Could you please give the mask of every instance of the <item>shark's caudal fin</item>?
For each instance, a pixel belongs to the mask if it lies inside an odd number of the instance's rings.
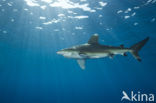
[[[148,37],[143,40],[137,43],[130,47],[131,50],[132,48],[132,52],[131,52],[135,59],[138,59],[136,60],[141,61],[141,59],[139,55],[138,54],[139,50],[141,50],[141,49],[146,43],[149,39],[149,37]]]

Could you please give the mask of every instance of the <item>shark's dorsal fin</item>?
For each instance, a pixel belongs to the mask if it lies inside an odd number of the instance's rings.
[[[92,35],[88,42],[88,44],[98,44],[98,34],[94,34],[93,37]]]
[[[85,60],[83,59],[77,59],[77,61],[79,65],[81,68],[82,69],[84,70],[85,68]]]

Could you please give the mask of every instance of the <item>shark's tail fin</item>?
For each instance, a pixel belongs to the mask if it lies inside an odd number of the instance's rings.
[[[138,54],[139,50],[141,50],[141,49],[146,43],[149,39],[149,37],[148,37],[143,40],[131,46],[130,49],[132,49],[132,52],[131,52],[135,59],[138,59],[136,60],[141,61],[141,59],[139,55]]]

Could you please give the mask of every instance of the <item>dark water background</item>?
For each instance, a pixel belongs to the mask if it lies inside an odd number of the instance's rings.
[[[67,16],[72,14],[68,14],[66,9],[46,7],[48,8],[46,10],[42,10],[38,7],[29,7],[24,0],[5,0],[7,1],[0,0],[0,15],[0,103],[120,103],[123,90],[129,93],[133,90],[135,92],[139,91],[142,93],[156,93],[156,45],[156,3],[149,2],[146,0],[115,0],[103,1],[108,3],[102,10],[98,10],[94,13],[89,12],[77,9],[70,9],[78,14],[90,16],[89,18],[83,19],[73,19],[67,18],[63,21],[47,25],[43,25],[44,20],[37,19],[42,15],[48,19],[57,18],[58,13],[62,13]],[[98,33],[100,38],[99,42],[102,44],[118,46],[123,43],[125,47],[129,47],[133,44],[143,39],[148,36],[151,38],[139,53],[142,59],[140,63],[132,57],[132,55],[128,53],[128,57],[119,56],[115,56],[114,59],[106,58],[101,59],[87,60],[86,65],[86,70],[81,70],[76,61],[72,59],[68,59],[56,54],[58,50],[87,42],[90,36],[95,33]],[[89,6],[93,9],[98,5],[99,0],[87,0],[86,2],[90,4]],[[136,15],[125,20],[124,15],[131,15],[136,11]],[[35,29],[36,25],[41,27],[44,29]],[[75,29],[76,26],[80,26],[84,29]],[[129,7],[132,11],[124,13]],[[118,14],[117,10],[123,10],[123,12]],[[132,9],[137,6],[141,7],[138,9]],[[11,1],[12,6],[7,5]],[[104,17],[97,17],[101,14]],[[72,2],[81,2],[76,0]],[[26,7],[28,11],[24,10]],[[32,11],[33,15],[30,14]]]

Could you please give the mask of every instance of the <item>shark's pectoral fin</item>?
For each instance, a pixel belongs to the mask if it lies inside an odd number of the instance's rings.
[[[82,69],[84,70],[85,68],[85,59],[77,59],[77,62],[81,68]]]

